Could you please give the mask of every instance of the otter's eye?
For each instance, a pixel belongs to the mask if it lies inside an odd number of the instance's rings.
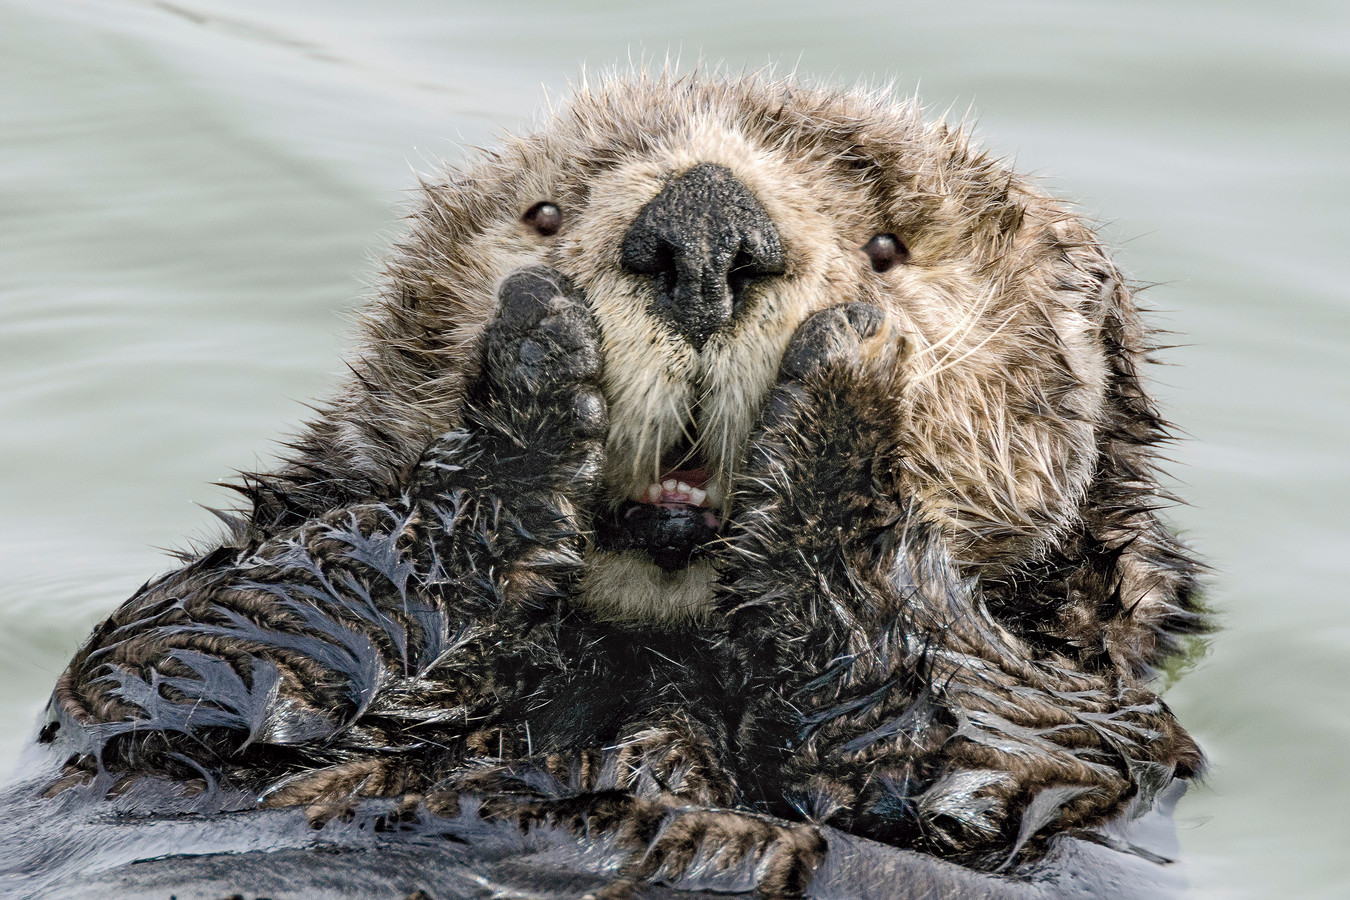
[[[538,233],[543,236],[552,236],[558,232],[562,223],[562,216],[560,208],[551,202],[544,201],[534,204],[522,217],[524,222],[529,225]]]
[[[869,258],[873,269],[877,272],[885,272],[897,264],[907,262],[909,258],[909,251],[905,244],[892,233],[881,233],[872,237],[862,248]]]

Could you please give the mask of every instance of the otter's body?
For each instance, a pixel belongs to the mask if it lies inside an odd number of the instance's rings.
[[[347,386],[299,440],[287,464],[243,483],[252,506],[220,545],[145,587],[98,629],[59,681],[42,741],[66,748],[64,769],[45,790],[121,794],[152,776],[181,796],[230,790],[264,808],[304,806],[317,826],[366,798],[400,798],[401,816],[459,817],[467,797],[486,818],[579,828],[630,854],[614,873],[613,893],[699,871],[743,871],[764,894],[799,895],[827,857],[827,834],[849,833],[990,872],[1045,852],[1052,835],[1122,819],[1201,765],[1198,749],[1145,681],[1184,635],[1200,628],[1192,562],[1158,519],[1153,449],[1166,435],[1137,371],[1149,348],[1127,287],[1091,232],[1057,203],[967,145],[965,137],[877,96],[807,89],[790,83],[664,78],[609,82],[580,96],[549,126],[427,186],[410,234],[394,256]]]

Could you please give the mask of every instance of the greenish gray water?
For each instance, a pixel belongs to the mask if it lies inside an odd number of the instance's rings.
[[[0,0],[0,684],[0,759],[13,760],[63,663],[97,620],[168,562],[159,549],[211,531],[207,506],[231,502],[212,482],[266,463],[276,440],[304,416],[302,401],[324,395],[338,372],[346,320],[373,275],[413,174],[522,124],[583,70],[672,55],[746,68],[767,63],[840,82],[893,79],[902,94],[917,90],[935,110],[975,111],[983,140],[1101,219],[1133,276],[1160,284],[1145,295],[1181,344],[1158,372],[1169,411],[1191,436],[1173,451],[1179,492],[1193,503],[1173,516],[1215,568],[1211,598],[1225,630],[1167,698],[1213,757],[1212,776],[1180,806],[1180,836],[1198,897],[1341,897],[1350,892],[1350,674],[1348,408],[1350,397],[1350,217],[1350,6],[1341,2],[990,0],[943,5],[864,1],[830,8],[800,0],[742,3],[503,2],[487,7],[463,2]]]

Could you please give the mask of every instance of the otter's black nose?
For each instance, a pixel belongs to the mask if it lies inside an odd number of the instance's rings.
[[[643,208],[624,238],[621,261],[626,270],[653,277],[656,289],[654,312],[666,319],[693,347],[701,349],[711,335],[727,324],[743,305],[747,286],[756,278],[784,273],[784,260],[779,234],[758,200],[726,167],[703,162],[677,177]]]

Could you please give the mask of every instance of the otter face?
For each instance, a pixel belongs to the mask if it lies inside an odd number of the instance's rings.
[[[958,560],[997,578],[1051,549],[1080,525],[1092,477],[1099,471],[1113,378],[1127,395],[1142,337],[1120,279],[1089,230],[1057,203],[970,146],[962,132],[923,122],[916,107],[873,94],[819,90],[757,80],[722,82],[669,76],[612,81],[580,93],[554,121],[439,182],[425,185],[426,203],[413,217],[413,234],[390,265],[391,286],[361,359],[391,391],[345,416],[346,427],[370,430],[369,420],[417,422],[431,435],[452,421],[474,339],[491,314],[497,285],[519,267],[540,262],[566,273],[583,289],[601,327],[611,428],[606,455],[606,495],[582,595],[603,616],[651,621],[697,618],[708,611],[714,572],[699,551],[735,511],[735,483],[749,435],[793,331],[816,310],[857,300],[876,305],[889,315],[903,394],[893,417],[906,491],[946,530]]]

